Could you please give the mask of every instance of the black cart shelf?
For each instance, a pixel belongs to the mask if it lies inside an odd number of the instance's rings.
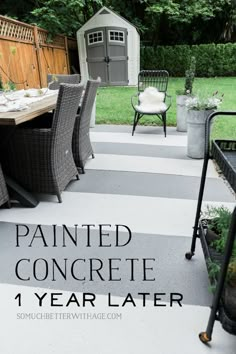
[[[236,112],[228,112],[223,111],[212,113],[207,119],[205,127],[205,151],[201,178],[195,221],[193,229],[192,243],[190,251],[185,254],[186,259],[191,260],[195,253],[196,243],[197,238],[200,239],[204,255],[207,265],[209,260],[214,260],[215,255],[207,243],[206,238],[206,225],[203,220],[200,220],[201,210],[204,190],[209,159],[214,159],[220,168],[222,173],[231,186],[234,192],[236,193],[236,140],[217,140],[212,142],[211,152],[210,149],[210,128],[212,119],[218,116],[236,116]],[[224,305],[224,301],[223,297],[228,266],[232,253],[236,232],[236,205],[235,207],[232,216],[224,254],[220,261],[221,266],[220,273],[217,279],[209,279],[215,283],[216,283],[216,287],[213,298],[210,315],[207,326],[206,331],[200,333],[198,338],[205,344],[212,340],[212,334],[215,320],[219,320],[226,331],[232,334],[236,335],[236,320],[230,318]]]
[[[215,160],[220,168],[223,174],[227,180],[230,184],[235,193],[236,193],[236,141],[230,140],[217,140],[212,142],[212,155]]]

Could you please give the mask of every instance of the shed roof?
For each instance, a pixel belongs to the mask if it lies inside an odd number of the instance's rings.
[[[82,31],[84,29],[82,28],[86,26],[91,22],[92,22],[95,17],[101,13],[104,12],[104,15],[106,12],[110,14],[110,13],[115,16],[118,17],[129,24],[129,25],[133,27],[138,31],[137,27],[130,22],[126,19],[114,11],[104,6],[105,7],[103,7],[96,13],[81,27],[80,28],[78,31]]]

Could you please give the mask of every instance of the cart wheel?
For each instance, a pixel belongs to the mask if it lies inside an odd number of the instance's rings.
[[[188,251],[185,255],[185,257],[187,260],[191,260],[192,259],[193,253],[189,252]]]
[[[206,332],[201,332],[199,335],[199,339],[200,339],[202,343],[206,344],[211,341],[211,338],[209,338]]]

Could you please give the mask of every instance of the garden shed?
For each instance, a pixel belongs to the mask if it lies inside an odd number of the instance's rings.
[[[103,7],[77,31],[77,36],[81,76],[83,82],[89,78],[96,79],[99,75],[103,86],[112,85],[136,85],[140,66],[140,39],[136,27],[110,9]]]

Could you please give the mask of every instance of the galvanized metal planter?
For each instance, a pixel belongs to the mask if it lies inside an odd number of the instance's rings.
[[[205,141],[205,123],[209,115],[215,111],[213,110],[188,110],[187,117],[187,154],[190,158],[201,159],[204,157]]]

